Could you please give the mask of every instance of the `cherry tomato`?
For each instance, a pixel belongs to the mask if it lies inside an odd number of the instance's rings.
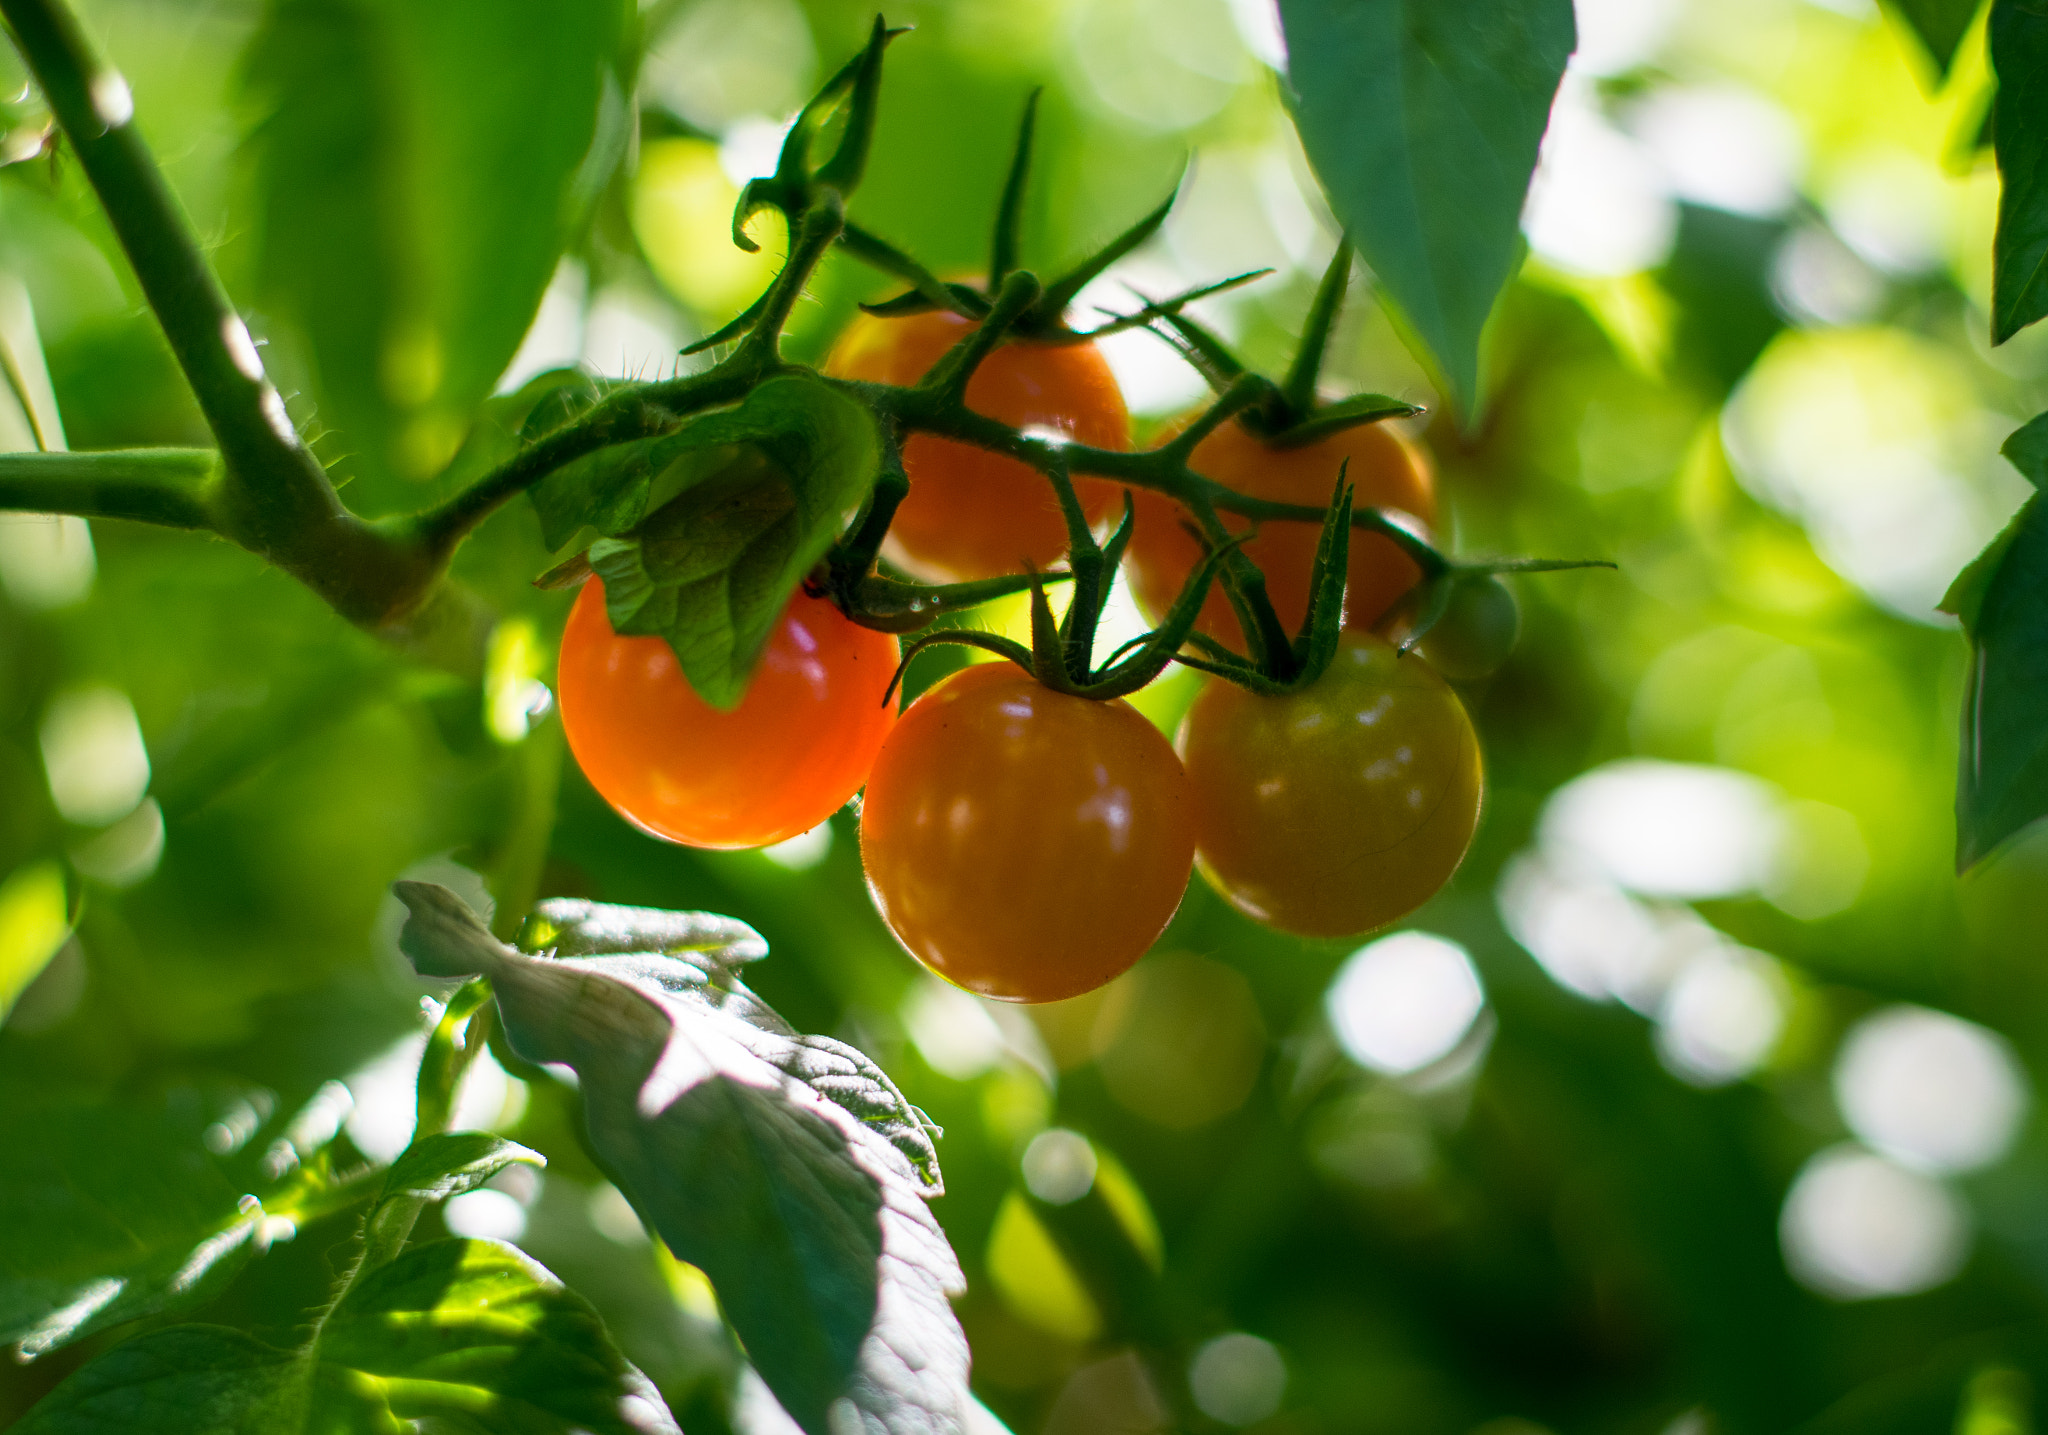
[[[1325,507],[1345,459],[1356,505],[1396,509],[1432,525],[1437,513],[1433,475],[1426,453],[1382,424],[1360,426],[1303,447],[1275,448],[1232,421],[1213,432],[1193,451],[1191,468],[1250,497]],[[1167,611],[1202,554],[1199,546],[1181,525],[1189,519],[1179,505],[1159,492],[1133,490],[1137,522],[1125,563],[1136,598],[1155,621]],[[1306,618],[1318,527],[1308,522],[1268,521],[1243,548],[1265,575],[1268,595],[1291,636]],[[1346,626],[1368,629],[1423,576],[1412,560],[1384,535],[1353,530],[1347,574]],[[1196,625],[1201,632],[1242,652],[1244,637],[1220,581],[1211,591]],[[1224,524],[1235,533],[1250,527],[1249,521],[1224,513]],[[1161,437],[1164,443],[1185,421]]]
[[[881,750],[862,805],[861,844],[869,885],[886,920],[909,951],[939,976],[986,997],[1027,1002],[1057,1001],[1101,986],[1134,964],[1164,929],[1184,893],[1193,858],[1188,783],[1169,744],[1145,718],[1123,701],[1098,702],[1053,692],[1010,663],[984,663],[953,674],[913,704]]]
[[[571,749],[591,785],[626,819],[650,834],[690,846],[727,849],[768,846],[823,822],[860,788],[895,720],[895,705],[882,703],[899,657],[895,638],[854,625],[828,602],[796,592],[774,630],[740,706],[727,713],[714,709],[691,690],[669,645],[659,637],[619,637],[608,620],[602,585],[593,577],[576,600],[564,632],[558,668],[560,710]]]
[[[1444,676],[1455,681],[1469,681],[1484,677],[1498,668],[1512,652],[1520,632],[1520,614],[1513,593],[1494,575],[1461,578],[1455,583],[1446,610],[1417,644],[1417,650]]]
[[[1067,530],[1054,491],[1043,475],[1016,460],[927,434],[915,434],[904,444],[903,463],[912,487],[896,513],[883,552],[890,562],[916,578],[935,583],[959,582],[1049,567],[1067,551]],[[1128,447],[1128,417],[1121,394],[1105,360],[1093,344],[1059,346],[1010,341],[995,350],[979,365],[965,393],[972,410],[1016,427],[1054,430],[1091,447],[1121,449]],[[974,324],[956,314],[938,311],[891,320],[862,314],[833,348],[824,371],[838,377],[906,385],[916,383]],[[1118,501],[1118,486],[1102,480],[1076,478],[1075,490],[1092,525],[1104,518]]]
[[[1384,926],[1416,910],[1442,887],[1460,863],[1476,827],[1482,792],[1481,754],[1469,718],[1454,692],[1425,662],[1372,634],[1349,632],[1329,670],[1312,687],[1271,699],[1216,681],[1195,699],[1177,742],[1193,790],[1197,863],[1211,884],[1238,908],[1269,926],[1306,936],[1349,936]]]

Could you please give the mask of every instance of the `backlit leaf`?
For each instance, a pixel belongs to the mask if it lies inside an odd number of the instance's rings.
[[[1469,414],[1477,399],[1479,338],[1494,300],[1521,260],[1519,222],[1550,108],[1576,36],[1570,0],[1281,0],[1291,102],[1303,143],[1334,211],[1410,330],[1434,357],[1457,403]]]
[[[450,1430],[515,1431],[523,1435],[648,1435],[676,1428],[653,1386],[617,1353],[595,1312],[544,1269],[513,1248],[489,1241],[447,1240],[417,1247],[360,1279],[320,1324],[310,1348],[277,1350],[235,1331],[209,1326],[174,1327],[133,1338],[78,1370],[14,1428],[26,1435],[95,1435],[115,1429],[142,1435],[293,1435],[383,1435],[417,1419]]]
[[[246,60],[259,195],[260,286],[265,306],[295,362],[308,368],[321,426],[335,431],[358,506],[387,507],[404,493],[396,480],[428,478],[452,457],[475,407],[491,390],[517,349],[564,248],[585,222],[597,192],[625,150],[629,109],[617,66],[627,7],[615,0],[445,0],[424,6],[395,0],[273,0]]]
[[[263,1181],[251,1156],[225,1157],[211,1149],[248,1136],[260,1118],[249,1101],[185,1089],[152,1107],[81,1099],[0,1101],[0,1308],[0,1341],[31,1358],[107,1326],[161,1311],[188,1307],[217,1293],[255,1253],[266,1201],[285,1188],[280,1180]]]
[[[868,411],[816,379],[790,376],[766,381],[734,408],[707,413],[668,436],[606,448],[552,474],[533,491],[548,542],[558,545],[587,524],[608,535],[591,546],[587,559],[604,583],[610,620],[618,633],[666,637],[697,693],[722,709],[737,705],[755,662],[798,583],[825,553],[874,483],[882,450]]]

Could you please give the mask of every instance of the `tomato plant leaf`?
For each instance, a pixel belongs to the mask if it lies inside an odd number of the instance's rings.
[[[148,1314],[190,1306],[216,1294],[256,1253],[266,1208],[287,1205],[295,1182],[265,1174],[259,1157],[246,1147],[230,1156],[210,1148],[249,1137],[258,1120],[251,1098],[183,1089],[150,1107],[79,1098],[13,1099],[0,1104],[0,1310],[0,1340],[30,1359],[94,1331]]]
[[[1972,637],[1971,667],[1964,695],[1957,805],[1958,869],[1973,865],[2022,828],[2048,813],[2048,501],[2038,495],[2029,499],[2008,529],[1964,576],[1950,594]]]
[[[400,944],[424,974],[489,976],[507,1037],[529,1061],[566,1063],[578,1072],[592,1146],[635,1207],[681,1258],[705,1270],[759,1374],[801,1427],[821,1435],[848,1420],[873,1432],[955,1430],[966,1402],[967,1347],[947,1299],[962,1286],[958,1262],[922,1200],[940,1189],[936,1158],[924,1119],[865,1056],[829,1038],[797,1034],[737,979],[735,964],[760,954],[757,936],[726,919],[555,901],[541,904],[523,939],[553,954],[535,956],[501,945],[453,894],[429,884],[402,882],[395,889],[411,913]]]
[[[1305,150],[1339,219],[1408,327],[1436,360],[1452,396],[1468,415],[1477,400],[1479,338],[1494,300],[1521,260],[1520,217],[1552,102],[1576,37],[1570,0],[1280,0],[1287,47],[1289,98]]]
[[[797,584],[820,561],[875,482],[882,456],[881,438],[868,411],[812,377],[783,377],[761,384],[737,407],[707,414],[660,438],[615,446],[552,474],[533,493],[549,542],[564,541],[586,523],[608,535],[590,546],[588,561],[605,583],[609,618],[618,633],[665,637],[676,652],[684,675],[704,700],[724,709],[738,704],[753,666]]]
[[[2036,0],[1995,0],[1990,17],[1989,40],[1992,67],[1999,81],[1993,105],[1994,146],[2001,187],[1993,254],[1992,341],[2001,343],[2048,312],[2048,9]]]
[[[643,1435],[677,1430],[657,1392],[616,1350],[595,1312],[539,1265],[510,1246],[482,1240],[445,1240],[414,1248],[359,1280],[323,1319],[309,1348],[276,1350],[236,1331],[206,1326],[176,1326],[127,1341],[75,1372],[15,1427],[26,1435],[84,1435],[115,1429],[146,1435],[211,1432],[256,1435],[367,1435],[401,1428],[399,1421],[427,1420],[442,1429],[514,1430],[535,1435]]]
[[[2048,492],[2048,412],[2036,417],[2008,436],[1999,452],[2037,489]]]
[[[438,1200],[479,1188],[496,1175],[516,1163],[543,1167],[547,1162],[541,1154],[509,1140],[479,1131],[442,1132],[413,1141],[386,1172],[381,1199],[409,1196]]]
[[[1934,65],[1936,81],[1945,80],[1965,36],[1981,5],[1981,0],[1885,0],[1886,6],[1917,39]]]
[[[597,194],[626,149],[631,84],[620,75],[629,7],[615,0],[565,6],[542,0],[450,0],[427,6],[392,0],[275,0],[245,57],[245,94],[254,119],[249,146],[258,181],[258,287],[291,366],[302,370],[323,424],[337,430],[358,507],[390,507],[410,497],[401,481],[432,476],[451,458],[476,404],[489,394],[518,347],[564,248],[584,224]]]

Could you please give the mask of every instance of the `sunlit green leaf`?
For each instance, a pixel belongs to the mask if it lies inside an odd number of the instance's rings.
[[[705,1270],[756,1368],[793,1418],[818,1435],[851,1419],[876,1432],[945,1430],[958,1421],[966,1396],[967,1349],[947,1297],[961,1286],[957,1261],[922,1200],[937,1190],[937,1166],[924,1122],[877,1067],[842,1042],[795,1032],[737,980],[732,963],[758,953],[752,932],[726,920],[562,901],[542,903],[526,936],[558,954],[535,958],[499,944],[452,894],[428,884],[400,883],[396,889],[412,913],[400,943],[423,973],[487,975],[512,1046],[530,1061],[567,1063],[578,1072],[591,1142],[620,1188],[680,1257]]]
[[[208,1149],[248,1138],[259,1118],[247,1101],[204,1097],[188,1088],[159,1105],[147,1107],[84,1100],[0,1102],[0,1310],[0,1339],[31,1358],[93,1331],[160,1310],[188,1307],[215,1294],[252,1257],[265,1212],[260,1201],[278,1188],[276,1180],[252,1188],[248,1160],[232,1163]]]
[[[385,1199],[403,1195],[438,1200],[478,1188],[513,1164],[545,1166],[545,1157],[521,1145],[485,1132],[464,1131],[433,1134],[412,1143],[392,1164],[385,1176],[382,1194]]]
[[[2008,530],[1992,547],[2005,546],[1994,571],[1977,579],[1971,596],[1975,598],[1972,662],[1964,696],[1957,806],[1958,866],[1966,868],[1990,853],[2002,841],[2048,813],[2048,502],[2037,496],[2029,500]]]
[[[1477,400],[1479,337],[1495,298],[1521,260],[1519,222],[1550,108],[1576,36],[1570,0],[1281,0],[1292,102],[1300,136],[1337,216],[1413,333],[1434,357],[1456,401],[1468,414]]]
[[[595,194],[625,149],[627,104],[615,67],[627,8],[615,0],[568,5],[542,0],[453,0],[425,6],[390,0],[273,0],[246,59],[259,199],[260,275],[266,311],[283,326],[289,354],[308,369],[320,425],[334,431],[344,470],[358,477],[357,502],[388,507],[402,492],[388,478],[425,479],[445,465],[520,343],[563,248],[587,219]]]
[[[589,549],[589,563],[605,583],[610,622],[621,633],[665,637],[676,651],[686,678],[706,701],[729,709],[743,696],[747,677],[798,582],[820,560],[875,481],[882,451],[868,411],[815,379],[790,377],[763,383],[738,407],[705,415],[668,436],[608,448],[557,472],[537,487],[534,498],[551,543],[562,542],[585,524],[611,535]]]
[[[72,929],[63,870],[54,860],[24,866],[0,880],[0,1023],[4,1021],[15,1001],[61,950]]]
[[[511,1247],[488,1241],[445,1240],[416,1248],[359,1280],[320,1324],[309,1349],[276,1350],[236,1331],[207,1326],[174,1327],[136,1337],[80,1369],[15,1427],[26,1435],[85,1435],[120,1429],[140,1435],[227,1432],[251,1435],[382,1435],[413,1419],[436,1422],[435,1428],[544,1434],[638,1435],[676,1430],[657,1392],[616,1351],[595,1312],[544,1269]]]
[[[1989,31],[1991,62],[1999,83],[1993,111],[1995,150],[2001,185],[1993,264],[1992,341],[1999,344],[2048,312],[2048,12],[2028,0],[1994,0]]]

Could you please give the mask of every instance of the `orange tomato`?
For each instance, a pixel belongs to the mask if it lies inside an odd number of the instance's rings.
[[[930,690],[907,710],[876,762],[862,806],[861,847],[869,885],[886,920],[910,953],[941,977],[986,997],[1027,1002],[1055,1001],[1100,987],[1134,964],[1166,927],[1184,893],[1193,860],[1188,784],[1171,746],[1141,714],[1122,701],[1098,702],[1052,692],[1009,662],[971,665]]]
[[[778,622],[741,704],[729,713],[714,709],[691,690],[668,643],[659,637],[619,637],[608,620],[601,581],[592,578],[578,596],[564,632],[558,668],[559,701],[570,748],[593,787],[626,819],[650,834],[697,848],[747,848],[772,844],[817,826],[859,790],[896,719],[895,704],[882,702],[899,658],[895,638],[853,624],[828,602],[797,592]]]
[[[1195,448],[1189,464],[1197,472],[1251,497],[1325,507],[1345,459],[1357,506],[1397,509],[1431,526],[1437,513],[1433,474],[1425,452],[1382,424],[1360,426],[1298,448],[1274,447],[1232,421],[1213,432]],[[1199,544],[1180,526],[1189,519],[1180,505],[1159,492],[1134,490],[1136,525],[1125,566],[1139,604],[1155,621],[1167,611],[1202,554]],[[1318,527],[1310,522],[1267,521],[1243,549],[1265,575],[1268,595],[1290,635],[1306,618]],[[1423,576],[1414,563],[1386,536],[1353,529],[1347,570],[1346,627],[1367,629]],[[1196,626],[1201,632],[1242,652],[1245,641],[1220,580],[1210,592]],[[1249,520],[1223,513],[1225,526],[1235,533],[1251,527]],[[1159,439],[1163,443],[1187,424],[1185,420]]]
[[[928,434],[915,434],[906,441],[902,456],[911,491],[898,509],[882,552],[889,561],[914,577],[932,583],[962,582],[1052,566],[1067,550],[1067,530],[1054,491],[1044,476],[1015,459]],[[1128,446],[1128,415],[1107,362],[1093,344],[1061,346],[1009,341],[980,364],[965,391],[968,408],[1021,429],[1050,429],[1091,447],[1122,449]],[[973,328],[972,322],[948,311],[890,319],[861,314],[830,352],[824,372],[835,377],[908,385],[918,382],[947,350]],[[1108,515],[1119,498],[1116,484],[1077,477],[1075,490],[1092,525]]]
[[[1454,874],[1476,830],[1483,789],[1480,749],[1468,715],[1454,692],[1425,661],[1370,633],[1349,632],[1331,666],[1316,683],[1296,693],[1269,699],[1220,680],[1206,685],[1183,722],[1177,745],[1190,785],[1198,866],[1213,887],[1241,910],[1267,925],[1300,935],[1333,937],[1360,934],[1401,919],[1433,896]]]

